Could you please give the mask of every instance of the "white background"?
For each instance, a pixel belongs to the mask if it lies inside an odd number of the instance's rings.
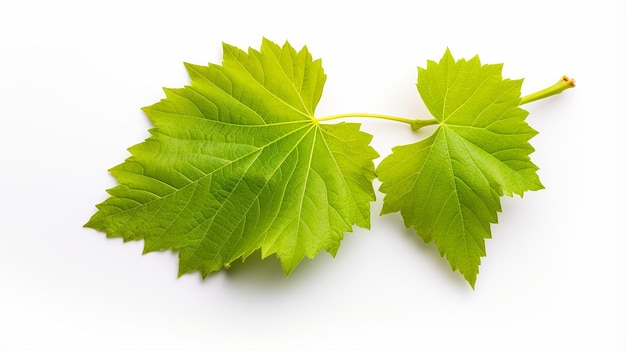
[[[617,1],[384,2],[191,2],[179,1],[77,2],[0,1],[0,350],[571,350],[626,350],[625,315],[624,145],[624,81],[624,34],[625,7]],[[257,256],[202,281],[196,273],[177,278],[177,258],[172,252],[142,254],[142,243],[108,239],[101,233],[82,227],[115,183],[106,170],[127,158],[126,148],[147,138],[148,120],[139,109],[163,98],[162,86],[181,87],[189,82],[182,61],[200,64],[221,61],[221,42],[258,48],[263,36],[280,43],[288,39],[296,48],[306,44],[315,57],[322,57],[328,78],[317,116],[354,111],[428,117],[415,89],[416,67],[441,56],[447,46],[457,58],[480,54],[483,63],[505,63],[504,76],[525,79],[524,94],[552,85],[563,73],[575,77],[579,86],[558,96],[528,105],[530,124],[541,132],[531,141],[537,150],[532,156],[546,189],[520,198],[504,198],[500,224],[494,226],[474,292],[431,245],[427,245],[406,229],[397,213],[379,218],[382,196],[372,205],[372,231],[359,229],[347,234],[335,259],[322,252],[314,261],[305,260],[287,280],[274,256],[262,261]],[[375,135],[373,145],[385,157],[393,145],[417,140],[406,126],[386,121],[363,120],[363,129]]]

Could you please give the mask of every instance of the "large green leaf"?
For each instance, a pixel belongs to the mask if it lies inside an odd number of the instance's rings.
[[[345,232],[352,230],[353,225],[369,227],[371,202],[375,197],[372,185],[374,174],[373,159],[379,156],[369,145],[371,135],[359,131],[359,124],[320,125],[314,117],[314,110],[320,98],[326,77],[319,60],[313,61],[306,47],[297,52],[287,43],[281,47],[265,39],[260,51],[250,49],[247,53],[225,43],[223,64],[203,66],[186,64],[192,84],[182,89],[165,89],[166,99],[143,109],[154,124],[150,138],[129,149],[132,156],[110,171],[120,184],[109,190],[111,197],[96,207],[100,210],[85,225],[105,232],[111,237],[145,241],[145,252],[169,249],[179,251],[179,274],[197,270],[205,276],[261,248],[263,258],[274,253],[280,258],[285,274],[291,272],[304,256],[313,258],[322,248],[334,255]]]
[[[446,257],[454,270],[458,269],[469,283],[474,286],[481,258],[485,253],[485,239],[491,237],[490,223],[497,223],[497,212],[501,210],[500,198],[503,194],[512,195],[543,188],[536,173],[537,167],[530,161],[529,154],[534,151],[528,140],[537,133],[524,121],[528,113],[519,107],[521,80],[503,79],[501,73],[502,65],[481,65],[479,58],[455,61],[447,50],[440,62],[428,61],[426,69],[419,67],[417,88],[425,104],[439,125],[431,136],[414,144],[395,147],[390,155],[381,162],[377,170],[378,177],[382,184],[380,189],[385,195],[382,213],[401,212],[407,227],[411,227],[427,242],[434,241],[441,255]]]

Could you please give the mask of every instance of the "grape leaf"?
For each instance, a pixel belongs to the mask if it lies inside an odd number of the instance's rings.
[[[456,61],[447,49],[440,62],[428,61],[427,68],[419,68],[417,89],[426,106],[439,125],[432,135],[416,143],[393,148],[392,153],[378,165],[377,174],[381,184],[380,191],[385,193],[382,214],[400,211],[407,227],[413,227],[418,235],[426,242],[434,241],[441,255],[446,257],[453,270],[459,270],[473,288],[481,259],[485,254],[485,239],[491,237],[490,223],[497,223],[497,212],[501,211],[500,197],[543,188],[536,173],[538,168],[531,162],[529,156],[534,150],[528,142],[537,132],[524,121],[528,113],[519,107],[522,80],[502,79],[502,64],[482,64],[477,56],[467,61],[463,59]]]
[[[264,38],[260,51],[250,49],[246,52],[227,44],[223,45],[223,65],[200,66],[186,63],[192,85],[179,89],[165,89],[166,99],[143,109],[154,125],[149,138],[129,149],[131,156],[123,163],[110,170],[120,184],[107,191],[112,196],[97,206],[98,210],[85,226],[106,232],[108,237],[120,237],[126,240],[144,240],[144,252],[169,249],[179,251],[179,274],[199,270],[203,277],[259,250],[264,258],[275,253],[280,259],[286,275],[305,257],[313,258],[322,248],[334,256],[345,233],[352,230],[353,225],[370,228],[370,204],[375,198],[372,182],[375,177],[373,159],[379,156],[369,145],[372,136],[359,130],[359,124],[343,123],[332,125],[320,125],[313,115],[326,79],[320,60],[313,60],[306,47],[298,52],[287,42],[282,47]]]

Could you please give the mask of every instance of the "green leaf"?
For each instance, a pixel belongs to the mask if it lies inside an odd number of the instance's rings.
[[[382,213],[400,212],[407,227],[413,227],[418,235],[427,242],[434,241],[441,255],[446,257],[454,271],[458,269],[473,288],[481,259],[485,254],[485,239],[491,237],[490,223],[497,223],[497,212],[501,210],[500,199],[502,195],[522,194],[529,190],[540,190],[542,186],[536,173],[537,169],[528,156],[534,151],[528,140],[538,133],[524,121],[528,113],[519,107],[522,80],[502,79],[502,64],[481,64],[477,56],[468,61],[464,60],[455,61],[448,49],[440,62],[428,61],[427,68],[419,68],[417,88],[426,106],[439,125],[431,136],[414,144],[395,147],[377,168],[377,175],[382,184],[379,190],[385,194]]]
[[[227,44],[223,45],[224,56],[222,65],[201,66],[185,64],[192,84],[181,89],[165,89],[166,99],[143,109],[154,124],[150,138],[130,148],[132,156],[111,170],[120,185],[108,190],[111,197],[97,206],[98,210],[85,226],[106,232],[108,237],[121,237],[125,240],[144,240],[146,252],[169,249],[179,251],[179,274],[199,270],[203,277],[260,249],[264,258],[275,253],[280,259],[285,273],[289,274],[304,257],[312,258],[323,249],[334,255],[345,232],[351,231],[354,225],[370,228],[370,202],[375,199],[371,181],[375,178],[373,161],[378,155],[369,145],[372,136],[360,131],[358,124],[320,125],[313,115],[326,79],[320,60],[313,61],[306,47],[298,52],[287,43],[282,47],[264,39],[260,50],[243,51]]]

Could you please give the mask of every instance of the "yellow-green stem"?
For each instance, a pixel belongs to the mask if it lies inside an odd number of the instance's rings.
[[[315,122],[321,122],[344,118],[373,118],[389,120],[409,124],[414,132],[425,126],[432,125],[439,123],[436,119],[412,119],[401,117],[381,114],[363,113],[345,113],[343,114],[339,114],[315,118]],[[575,81],[564,75],[558,82],[549,87],[525,96],[521,98],[520,105],[546,98],[553,95],[558,94],[566,90],[575,86]]]
[[[566,90],[575,86],[575,80],[571,79],[564,75],[558,82],[553,85],[549,87],[528,95],[522,97],[520,104],[521,105],[542,99],[553,95],[558,94]]]
[[[433,125],[438,123],[438,121],[434,119],[423,120],[419,119],[412,119],[388,115],[367,113],[347,113],[343,114],[340,114],[316,118],[316,121],[320,122],[337,119],[344,118],[373,118],[389,120],[404,123],[409,124],[414,131],[428,125]]]

